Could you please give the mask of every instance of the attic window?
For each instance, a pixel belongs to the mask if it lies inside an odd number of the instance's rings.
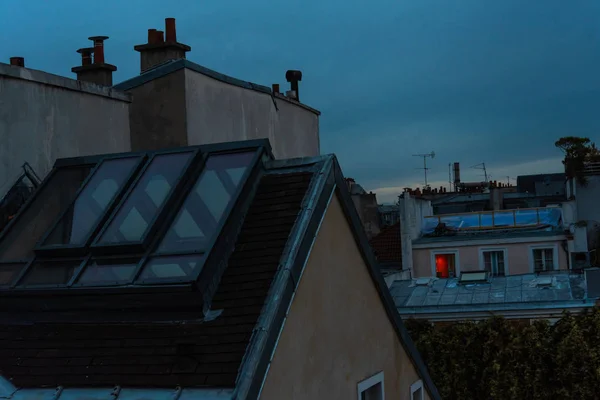
[[[144,154],[126,154],[119,156],[80,158],[59,160],[49,176],[6,229],[0,233],[0,290],[27,289],[129,286],[149,284],[190,283],[198,278],[208,254],[220,239],[219,234],[224,226],[254,167],[262,158],[264,150],[261,144],[236,147],[231,144],[216,144]]]
[[[358,384],[358,400],[384,400],[384,375],[383,371],[363,381]]]

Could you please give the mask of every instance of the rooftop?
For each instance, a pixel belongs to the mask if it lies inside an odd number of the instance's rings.
[[[132,78],[113,86],[113,88],[122,91],[127,91],[151,81],[183,69],[188,69],[225,83],[232,85],[266,94],[296,105],[314,113],[320,116],[321,112],[300,102],[280,94],[273,93],[272,89],[268,87],[250,82],[241,80],[215,71],[185,59],[179,59],[166,62],[136,77]]]
[[[586,284],[584,275],[565,272],[548,275],[528,274],[503,277],[492,277],[487,282],[463,284],[459,282],[459,278],[443,279],[432,278],[428,284],[419,285],[416,280],[396,281],[391,285],[390,290],[398,311],[404,315],[412,315],[438,313],[465,313],[481,311],[491,312],[498,311],[555,308],[586,307],[595,304],[587,300]]]
[[[402,253],[400,229],[400,224],[399,222],[392,225],[383,227],[378,235],[377,235],[370,240],[371,247],[378,261],[382,267],[402,267]]]
[[[322,218],[334,192],[338,196],[387,313],[400,340],[432,393],[436,393],[425,367],[399,317],[380,274],[334,155],[288,160],[273,160],[267,139],[233,143],[214,144],[167,150],[60,159],[32,196],[0,234],[0,397],[60,396],[73,395],[101,398],[107,395],[136,400],[156,398],[137,388],[158,388],[156,399],[164,395],[167,387],[176,396],[193,396],[197,399],[243,398],[257,394]]]

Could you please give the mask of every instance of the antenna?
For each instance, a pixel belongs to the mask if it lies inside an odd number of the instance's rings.
[[[449,163],[448,167],[449,169],[449,192],[452,192],[452,163]]]
[[[427,176],[427,172],[430,168],[427,167],[427,163],[426,161],[429,156],[432,160],[435,156],[435,152],[433,150],[431,153],[425,154],[415,154],[412,156],[418,157],[422,157],[423,159],[423,168],[416,168],[419,169],[423,169],[424,173],[425,187],[428,187]]]
[[[484,173],[485,178],[485,182],[488,182],[491,177],[491,176],[488,177],[486,168],[485,163],[481,163],[473,166],[470,168],[482,169]]]
[[[510,185],[511,180],[516,180],[516,178],[513,178],[509,176],[506,176],[507,180],[507,183],[509,187]]]

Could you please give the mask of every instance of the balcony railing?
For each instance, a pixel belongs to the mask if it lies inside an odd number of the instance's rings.
[[[562,216],[562,212],[561,208],[553,207],[545,208],[534,208],[507,210],[438,215],[425,217],[423,226],[422,233],[426,234],[434,232],[437,226],[442,223],[450,230],[455,230],[457,231],[507,229],[532,227],[549,225],[552,226],[559,226]]]

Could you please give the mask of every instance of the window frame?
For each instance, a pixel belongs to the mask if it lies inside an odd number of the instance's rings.
[[[82,272],[90,257],[73,257],[47,258],[35,257],[32,258],[13,282],[10,289],[16,288],[22,290],[38,290],[70,287],[75,280]],[[52,263],[69,262],[72,261],[80,261],[78,266],[73,273],[73,275],[67,283],[57,284],[29,285],[22,285],[21,283],[23,280],[33,268],[35,263]]]
[[[423,381],[420,379],[412,384],[411,383],[410,390],[410,400],[423,400],[425,399],[425,390],[423,386]],[[414,399],[414,395],[420,388],[421,390],[421,394],[420,399]]]
[[[479,264],[482,271],[485,271],[485,256],[484,258],[486,252],[503,252],[504,272],[504,276],[510,276],[508,261],[508,249],[505,247],[479,247]],[[498,275],[493,273],[493,271],[489,271],[490,276],[494,277],[499,276],[503,275]]]
[[[459,278],[461,273],[460,262],[460,257],[459,253],[460,253],[458,249],[449,249],[445,250],[430,250],[430,259],[432,275],[433,277],[437,277],[436,263],[435,261],[436,255],[446,255],[453,254],[455,257],[455,274],[454,278]]]
[[[108,156],[101,159],[92,170],[81,185],[75,196],[74,200],[65,209],[53,222],[46,232],[38,242],[34,248],[35,256],[62,258],[68,258],[72,256],[85,255],[93,238],[95,238],[98,232],[103,226],[111,212],[120,201],[126,190],[138,174],[143,165],[148,161],[148,155],[131,154],[129,155],[118,155]],[[138,158],[138,160],[127,177],[94,226],[84,240],[83,244],[53,245],[43,245],[74,205],[75,205],[81,194],[105,162],[118,159],[125,159],[128,158]]]
[[[531,273],[540,273],[535,271],[535,256],[534,254],[535,250],[552,250],[553,260],[553,264],[551,269],[545,270],[540,272],[547,272],[558,271],[560,268],[559,262],[558,245],[556,244],[540,244],[538,245],[530,245],[528,253],[529,253],[529,267]]]
[[[183,179],[191,169],[192,170],[199,161],[200,149],[181,148],[173,150],[161,151],[152,154],[142,168],[137,174],[135,178],[129,185],[126,192],[123,193],[118,203],[111,211],[101,228],[94,237],[90,245],[90,252],[95,256],[101,257],[108,254],[116,254],[145,252],[154,235],[162,224],[167,216],[170,208],[179,196],[186,179]],[[152,162],[157,156],[183,153],[193,153],[176,180],[167,197],[153,218],[149,223],[147,230],[142,237],[140,241],[133,241],[116,243],[100,244],[100,239],[114,220],[119,212],[125,204],[143,177],[144,173],[148,170]]]
[[[264,148],[247,149],[247,148],[234,151],[224,151],[204,153],[202,157],[202,161],[198,163],[197,170],[191,175],[187,186],[181,190],[176,202],[163,222],[156,234],[145,259],[143,260],[133,279],[133,283],[143,286],[147,285],[183,283],[193,281],[197,281],[205,266],[208,256],[213,250],[223,233],[223,228],[228,224],[235,206],[240,202],[241,194],[244,190],[249,182],[251,176],[255,174],[257,170],[262,169],[262,164],[260,161],[264,153]],[[238,185],[234,195],[224,211],[224,216],[220,221],[205,250],[183,251],[173,251],[159,252],[157,249],[163,239],[174,221],[188,196],[195,187],[203,172],[207,161],[210,156],[221,155],[236,154],[237,153],[253,153],[251,160]],[[166,278],[138,279],[146,266],[153,258],[166,257],[188,256],[190,255],[196,255],[200,258],[197,270],[192,276],[179,278]]]
[[[381,391],[382,395],[380,400],[385,400],[384,370],[377,373],[365,379],[357,384],[357,399],[362,400],[362,395],[364,392],[378,384],[381,384]]]

